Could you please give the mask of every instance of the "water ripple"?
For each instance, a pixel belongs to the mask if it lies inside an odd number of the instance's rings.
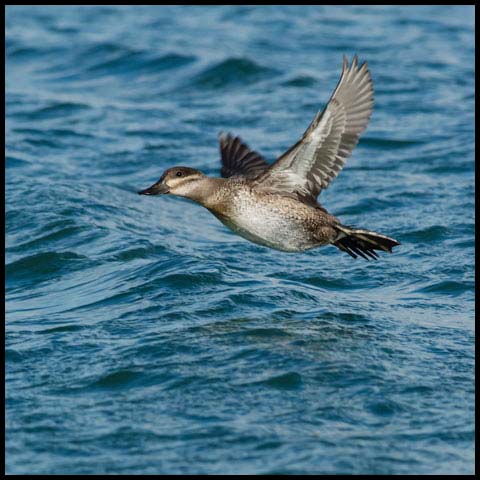
[[[6,474],[312,474],[470,474],[474,472],[475,274],[474,9],[467,6],[327,6],[321,5],[231,6],[16,6],[7,6],[5,29],[6,276],[5,365],[6,387]],[[219,175],[218,131],[232,131],[271,161],[295,143],[338,82],[343,53],[350,59],[356,53],[369,64],[375,88],[375,107],[368,127],[341,174],[320,196],[321,204],[346,224],[375,230],[401,240],[400,248],[376,262],[355,261],[330,246],[295,255],[270,250],[233,235],[205,209],[173,196],[141,197],[135,192],[159,178],[165,169],[182,163],[212,175]]]
[[[199,88],[214,89],[232,87],[239,87],[257,82],[274,76],[276,72],[274,69],[263,66],[247,58],[230,58],[206,68],[193,78],[191,85]]]

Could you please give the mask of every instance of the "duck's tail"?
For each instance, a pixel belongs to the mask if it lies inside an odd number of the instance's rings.
[[[368,260],[370,258],[377,259],[378,255],[374,250],[381,250],[392,253],[392,248],[401,244],[396,240],[375,232],[367,230],[354,228],[343,225],[336,225],[335,227],[338,231],[337,239],[332,243],[338,248],[346,252],[354,258],[357,258],[358,255]]]

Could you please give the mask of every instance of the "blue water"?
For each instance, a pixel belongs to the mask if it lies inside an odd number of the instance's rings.
[[[230,6],[194,7],[8,7],[6,15],[6,470],[9,474],[294,473],[411,474],[474,473],[474,9],[468,6],[438,7],[252,7]],[[232,131],[272,161],[295,142],[329,97],[339,77],[343,54],[355,54],[369,62],[375,86],[375,109],[368,128],[344,170],[319,200],[345,223],[382,232],[403,242],[393,255],[383,254],[378,262],[355,260],[331,246],[293,255],[257,246],[231,233],[207,211],[188,201],[171,197],[140,197],[134,192],[155,182],[166,168],[180,164],[219,176],[218,131]]]

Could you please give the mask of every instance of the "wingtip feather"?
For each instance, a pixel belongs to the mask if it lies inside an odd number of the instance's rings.
[[[352,65],[352,69],[356,69],[358,65],[358,57],[356,53],[355,53],[353,58]]]

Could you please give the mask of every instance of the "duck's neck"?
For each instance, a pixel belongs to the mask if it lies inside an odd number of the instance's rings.
[[[213,207],[218,200],[221,187],[225,182],[226,180],[222,178],[212,178],[206,176],[197,180],[190,188],[187,195],[184,196],[190,199],[209,209]]]

